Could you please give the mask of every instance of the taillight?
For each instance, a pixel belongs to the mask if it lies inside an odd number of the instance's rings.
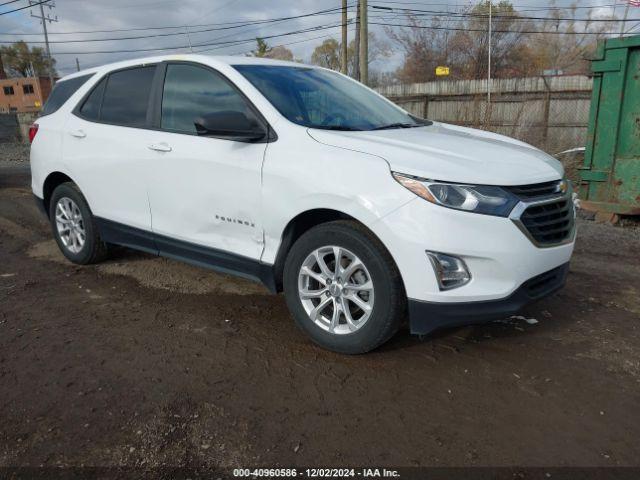
[[[31,125],[29,129],[29,139],[30,143],[32,143],[38,131],[39,126],[37,125],[39,124],[35,123]]]

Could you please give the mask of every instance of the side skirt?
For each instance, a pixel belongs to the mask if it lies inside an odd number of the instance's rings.
[[[272,293],[277,293],[274,266],[253,259],[228,252],[155,234],[151,232],[101,218],[95,218],[102,239],[106,242],[124,246],[157,255],[181,261],[197,266],[263,283]]]

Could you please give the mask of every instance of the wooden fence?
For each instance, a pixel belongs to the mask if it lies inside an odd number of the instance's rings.
[[[405,109],[423,118],[488,130],[514,137],[537,146],[550,153],[585,145],[592,85],[591,78],[584,76],[559,76],[506,79],[495,79],[491,81],[491,101],[487,109],[487,80],[437,81],[427,83],[382,87],[376,90]]]

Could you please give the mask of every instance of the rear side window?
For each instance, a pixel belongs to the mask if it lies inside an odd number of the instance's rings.
[[[155,71],[155,66],[128,69],[116,72],[109,75],[103,97],[100,119],[103,122],[124,126],[139,127],[145,126],[152,81]]]
[[[194,121],[201,115],[217,112],[230,111],[249,112],[246,100],[223,77],[207,69],[192,65],[184,64],[171,64],[167,66],[162,101],[162,111],[161,128],[182,133],[196,134]]]
[[[48,115],[53,113],[59,109],[87,80],[93,76],[93,74],[89,74],[57,82],[52,91],[45,104],[41,115]]]
[[[99,120],[101,104],[106,83],[106,78],[103,78],[93,90],[90,95],[89,95],[80,109],[80,113],[82,117],[88,120],[97,121]]]

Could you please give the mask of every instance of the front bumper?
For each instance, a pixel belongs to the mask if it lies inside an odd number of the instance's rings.
[[[485,301],[444,303],[430,302],[409,299],[409,311],[410,329],[412,334],[424,335],[442,328],[481,323],[507,317],[514,314],[528,304],[555,293],[564,286],[569,268],[569,262],[537,276],[526,281],[510,295],[501,299]]]
[[[371,225],[373,231],[387,248],[399,269],[408,299],[432,303],[465,303],[501,300],[510,296],[529,279],[545,273],[569,262],[574,248],[574,241],[555,246],[539,248],[508,218],[464,212],[438,206],[417,197]],[[437,252],[458,257],[465,262],[471,275],[471,281],[464,286],[441,291],[426,251]]]

